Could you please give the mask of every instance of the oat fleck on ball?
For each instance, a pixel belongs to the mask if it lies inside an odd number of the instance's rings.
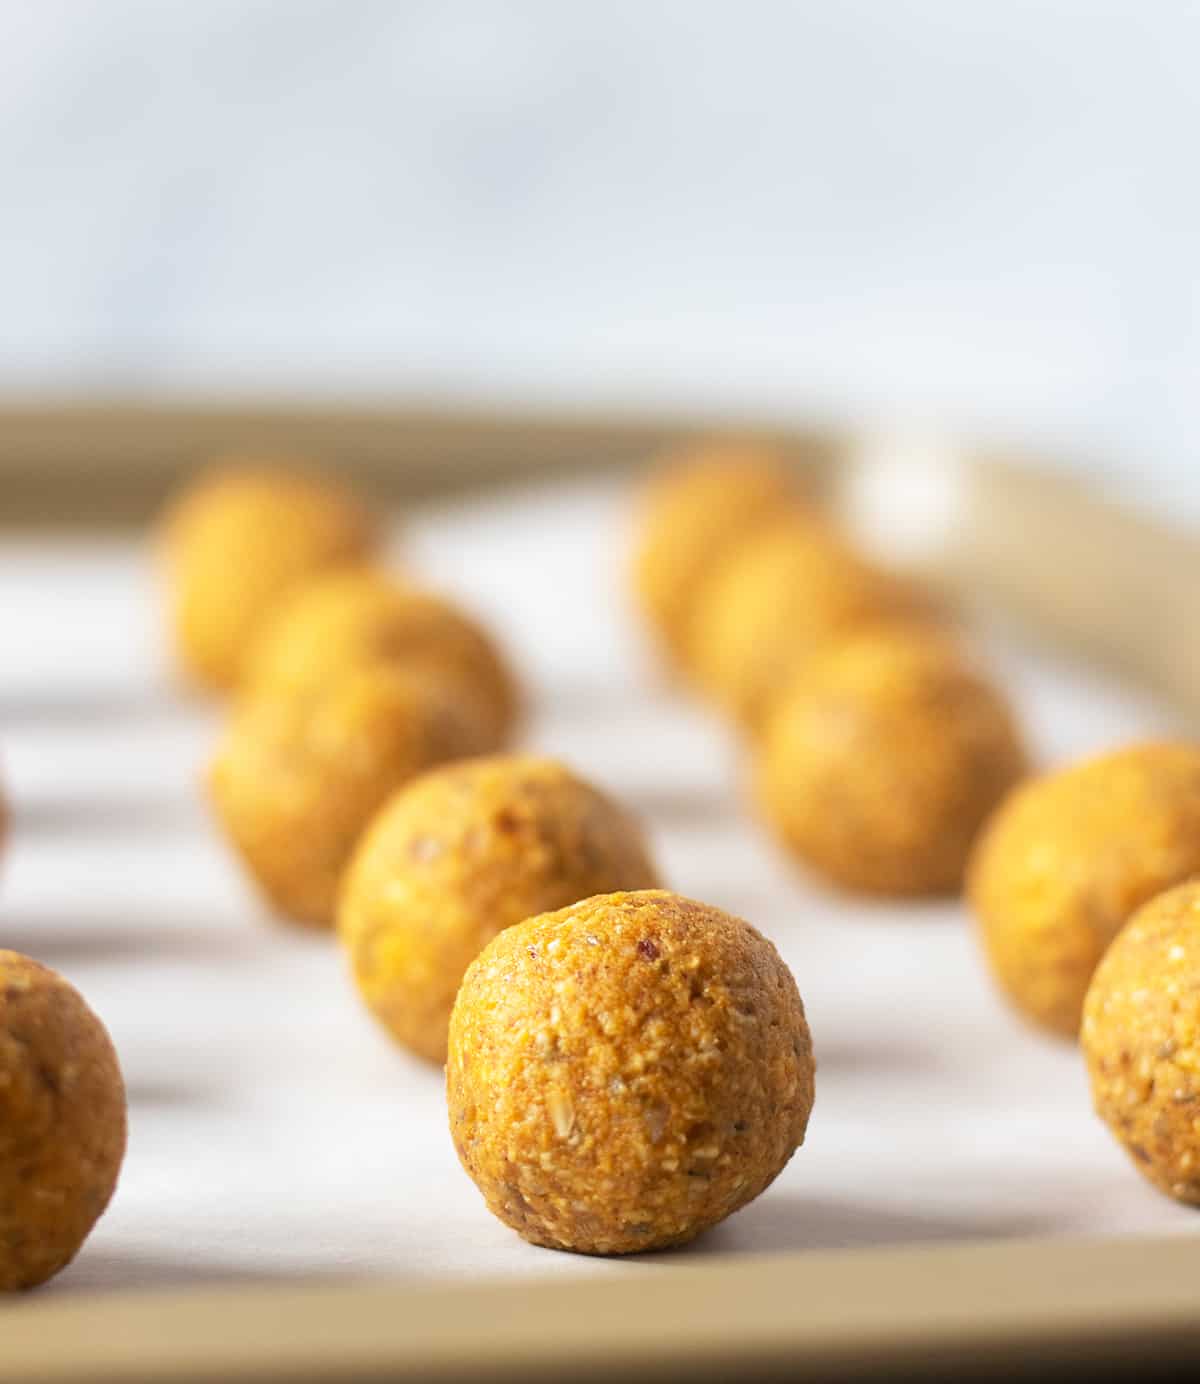
[[[350,668],[308,693],[251,690],[238,703],[209,773],[209,789],[217,816],[248,871],[277,910],[290,920],[318,927],[332,926],[337,892],[345,865],[372,816],[395,789],[428,767],[496,749],[489,713],[469,692],[425,675],[383,663]]]
[[[930,597],[901,576],[882,570],[856,553],[832,528],[810,516],[799,513],[756,535],[753,542],[742,546],[719,567],[697,604],[688,638],[691,665],[701,687],[740,722],[753,729],[760,727],[779,695],[822,647],[861,626],[896,619],[934,619],[935,609]]]
[[[770,942],[743,920],[670,892],[648,891],[601,896],[531,919],[499,934],[468,970],[451,1017],[447,1088],[451,1132],[458,1155],[495,1215],[534,1244],[592,1254],[619,1254],[683,1244],[753,1200],[777,1177],[804,1138],[814,1093],[814,1066],[809,1030],[793,977]]]
[[[652,887],[659,882],[639,827],[628,812],[557,761],[529,756],[498,756],[448,766],[420,777],[394,796],[371,827],[348,871],[339,909],[339,929],[358,987],[369,1007],[396,1040],[430,1061],[444,1063],[449,1016],[462,976],[475,956],[502,928],[595,894]]]
[[[518,712],[518,695],[513,675],[491,639],[476,622],[441,597],[397,581],[381,571],[364,569],[336,573],[309,584],[282,607],[266,629],[251,658],[247,678],[249,686],[281,692],[307,692],[352,665],[383,662],[426,671],[446,681],[466,687],[488,715],[497,744],[511,737]]]
[[[971,846],[984,820],[1027,768],[1021,740],[1007,702],[948,637],[913,625],[864,630],[830,646],[800,674],[767,723],[758,751],[758,795],[766,818],[784,842],[812,868],[846,889],[887,896],[933,896],[959,890]]]
[[[71,985],[55,972],[15,952],[0,950],[0,1292],[34,1288],[62,1270],[75,1256],[113,1195],[126,1149],[126,1095],[116,1055],[104,1026]]]
[[[632,572],[634,593],[641,608],[672,654],[684,656],[687,631],[698,594],[722,554],[745,539],[759,527],[797,502],[795,480],[772,450],[752,443],[713,442],[682,450],[666,459],[647,487],[643,498]]]
[[[366,560],[376,543],[375,528],[365,510],[338,486],[284,466],[228,463],[218,465],[203,473],[175,502],[163,523],[161,547],[176,645],[183,667],[199,685],[218,690],[230,690],[240,682],[249,648],[283,597],[320,572]]]
[[[1040,1027],[1069,1039],[1077,1036],[1085,992],[1097,963],[1126,920],[1148,899],[1200,871],[1200,749],[1186,744],[1156,743],[1124,748],[1030,781],[1009,798],[988,825],[974,853],[969,872],[969,892],[985,954],[996,981],[1018,1011]]]
[[[1159,895],[1141,907],[1123,927],[1098,964],[1085,998],[1081,1035],[1096,1110],[1139,1169],[1159,1189],[1179,1201],[1200,1206],[1200,881],[1193,881]]]

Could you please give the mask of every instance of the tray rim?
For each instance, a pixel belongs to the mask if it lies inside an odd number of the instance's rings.
[[[555,1379],[568,1359],[574,1378],[695,1376],[721,1379],[732,1369],[753,1377],[865,1378],[901,1369],[913,1375],[972,1377],[1018,1362],[1063,1366],[1168,1363],[1200,1347],[1200,1242],[1181,1236],[1102,1239],[1017,1239],[984,1243],[796,1252],[670,1262],[670,1255],[639,1260],[633,1273],[572,1279],[477,1280],[432,1284],[413,1279],[291,1286],[269,1283],[186,1290],[46,1294],[23,1302],[0,1303],[0,1381],[57,1384],[76,1377],[83,1363],[91,1380],[164,1381],[217,1378],[247,1384],[286,1379]]]

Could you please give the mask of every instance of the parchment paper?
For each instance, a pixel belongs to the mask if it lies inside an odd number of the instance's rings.
[[[637,1261],[600,1261],[530,1248],[490,1216],[454,1157],[445,1125],[441,1075],[392,1047],[357,1001],[335,942],[275,923],[240,875],[200,802],[196,777],[214,737],[220,712],[172,687],[147,555],[134,543],[29,539],[0,546],[0,762],[17,818],[0,882],[0,943],[43,959],[74,981],[112,1029],[132,1099],[130,1150],[117,1197],[80,1257],[49,1291],[165,1285],[213,1280],[388,1275],[437,1277],[638,1272]],[[396,555],[491,622],[525,675],[533,707],[526,743],[565,758],[644,814],[670,883],[681,891],[741,913],[772,936],[795,972],[814,1031],[820,1071],[808,1142],[766,1196],[684,1253],[713,1254],[1030,1235],[1089,1236],[1197,1230],[1200,1221],[1144,1185],[1091,1112],[1078,1053],[1023,1029],[993,993],[961,907],[866,904],[832,895],[783,858],[744,809],[739,752],[722,725],[663,684],[624,603],[620,564],[627,497],[604,483],[583,482],[467,502],[409,517]],[[982,646],[1022,709],[1040,757],[1051,762],[1171,727],[1167,710],[1102,676],[981,630]]]

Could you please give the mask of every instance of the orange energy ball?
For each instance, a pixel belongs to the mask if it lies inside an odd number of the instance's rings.
[[[126,1147],[126,1097],[117,1057],[104,1026],[71,985],[55,972],[15,952],[0,950],[0,1293],[36,1287],[56,1274],[74,1258],[113,1195]]]
[[[236,708],[209,774],[210,794],[217,816],[251,876],[281,915],[318,928],[332,926],[342,872],[370,818],[396,788],[431,766],[496,748],[487,710],[468,691],[387,663],[351,666],[310,693],[248,692]]]
[[[864,630],[828,647],[797,678],[768,721],[758,751],[758,791],[766,817],[787,845],[815,870],[847,889],[888,896],[930,896],[959,890],[971,845],[986,817],[1027,768],[1022,743],[1007,702],[972,666],[947,636],[913,626]]]
[[[239,683],[249,647],[282,598],[314,575],[338,566],[363,561],[375,546],[374,526],[365,510],[338,486],[283,467],[230,464],[203,474],[175,503],[164,521],[162,549],[176,644],[184,668],[198,684],[227,691]]]
[[[492,640],[480,626],[445,599],[403,584],[378,571],[365,568],[339,572],[310,583],[282,607],[255,648],[247,671],[250,686],[282,693],[308,692],[348,667],[376,662],[391,663],[467,689],[487,719],[493,743],[500,744],[512,734],[518,713],[518,694],[513,676]]]
[[[1018,1011],[1041,1027],[1069,1039],[1077,1036],[1085,994],[1094,970],[1114,937],[1134,912],[1155,895],[1200,872],[1200,746],[1156,742],[1122,749],[1031,781],[1010,797],[987,827],[970,862],[969,897],[978,919],[981,940],[994,977]]]
[[[930,598],[897,575],[884,572],[858,555],[830,527],[800,513],[759,533],[723,563],[705,589],[695,612],[689,636],[690,662],[701,686],[725,709],[751,728],[761,725],[773,702],[822,646],[862,625],[895,619],[932,617]]]
[[[654,886],[658,879],[637,822],[621,807],[556,761],[526,756],[501,756],[456,764],[425,774],[395,795],[371,827],[348,872],[339,908],[339,929],[360,991],[370,1008],[397,1041],[432,1062],[444,1063],[449,1015],[465,968],[498,931],[526,918],[594,894]]]
[[[796,501],[795,485],[784,464],[767,448],[750,444],[711,443],[680,452],[668,459],[645,491],[634,555],[632,576],[635,595],[641,608],[670,651],[681,657],[697,594],[722,554]]]
[[[1200,1022],[1200,882],[1193,881],[1156,896],[1133,914],[1100,960],[1086,994],[1080,1038],[1090,1077],[1095,1109],[1142,1174],[1169,1197],[1200,1207]]]
[[[450,1026],[447,1089],[450,1129],[458,1156],[494,1215],[535,1245],[590,1254],[623,1254],[684,1244],[750,1202],[771,1184],[803,1142],[813,1101],[815,1068],[809,1030],[795,980],[769,940],[736,916],[663,890],[601,896],[531,919],[500,933],[473,962],[458,994]]]

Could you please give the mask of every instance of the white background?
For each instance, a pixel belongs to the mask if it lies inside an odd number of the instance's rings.
[[[0,390],[269,392],[517,398],[822,412],[1031,438],[1080,459],[1182,485],[1191,477],[1200,414],[1197,290],[1200,5],[1167,1],[840,0],[836,3],[483,0],[212,0],[201,6],[137,0],[4,0],[0,7]]]

